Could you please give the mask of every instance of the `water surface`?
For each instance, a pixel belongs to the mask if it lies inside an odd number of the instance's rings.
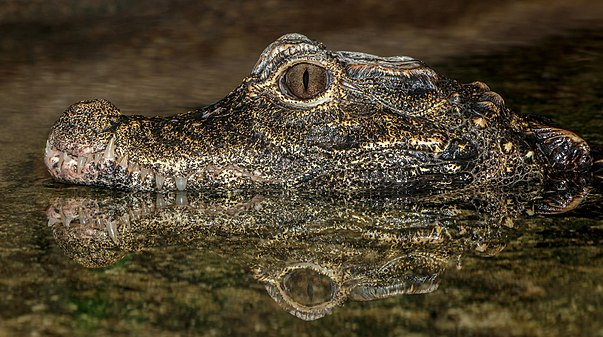
[[[529,215],[531,198],[509,198],[518,212],[485,214],[463,201],[444,209],[430,204],[415,207],[399,200],[323,200],[265,195],[239,196],[225,199],[194,195],[135,195],[52,184],[41,161],[46,137],[51,124],[69,104],[87,97],[108,98],[126,113],[165,114],[212,102],[226,94],[248,73],[262,48],[281,33],[299,29],[275,19],[253,38],[245,39],[246,26],[216,32],[187,17],[176,25],[190,37],[196,28],[206,34],[197,40],[162,38],[178,36],[160,20],[150,34],[141,35],[137,23],[113,15],[121,11],[146,24],[150,14],[130,15],[127,9],[97,8],[87,29],[74,31],[67,26],[37,21],[24,31],[25,24],[5,21],[0,86],[0,188],[4,193],[0,208],[0,336],[158,336],[309,335],[352,336],[356,335],[463,336],[603,336],[603,275],[602,246],[603,210],[600,189],[593,190],[576,210],[557,215]],[[603,144],[603,42],[603,31],[592,25],[571,27],[556,35],[536,29],[524,43],[475,41],[461,23],[455,31],[459,38],[434,33],[439,26],[421,26],[419,22],[401,26],[392,18],[381,26],[369,19],[359,28],[345,21],[331,28],[306,22],[304,28],[330,47],[387,55],[408,53],[422,58],[441,73],[466,82],[484,80],[516,111],[546,116],[563,127],[576,132],[592,143]],[[102,25],[103,20],[123,28],[122,39]],[[417,41],[399,40],[423,32]],[[450,49],[433,47],[445,40]],[[80,28],[88,21],[71,23]],[[580,22],[590,22],[585,13]]]

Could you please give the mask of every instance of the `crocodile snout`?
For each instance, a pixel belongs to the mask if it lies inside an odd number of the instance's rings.
[[[114,159],[115,154],[114,131],[122,115],[116,107],[108,101],[103,99],[81,101],[70,106],[52,127],[45,149],[45,162],[51,174],[56,178],[76,182],[90,174],[90,166],[104,159]]]
[[[92,100],[81,101],[70,106],[53,126],[49,138],[50,144],[62,152],[66,152],[72,155],[88,155],[99,151],[105,148],[109,142],[114,132],[112,132],[122,116],[120,112],[113,104],[106,100],[102,99]]]

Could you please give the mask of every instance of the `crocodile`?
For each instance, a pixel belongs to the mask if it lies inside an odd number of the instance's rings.
[[[421,61],[405,56],[381,57],[360,52],[330,51],[321,43],[300,34],[288,34],[279,38],[265,49],[248,77],[224,98],[210,105],[167,117],[150,117],[123,114],[106,99],[84,100],[69,107],[52,127],[45,149],[45,162],[52,177],[60,182],[138,191],[264,189],[269,188],[346,193],[388,191],[409,195],[490,187],[501,188],[545,184],[562,176],[586,176],[592,171],[593,161],[589,145],[573,132],[552,126],[538,118],[512,112],[501,97],[482,82],[462,83],[441,75]]]

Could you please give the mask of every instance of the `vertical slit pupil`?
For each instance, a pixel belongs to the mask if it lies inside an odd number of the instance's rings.
[[[305,100],[311,99],[325,92],[328,86],[329,76],[327,70],[322,67],[308,63],[300,63],[292,66],[284,72],[284,73],[278,80],[279,87],[282,93],[291,98]]]
[[[307,67],[304,71],[302,78],[304,87],[305,92],[306,91],[308,91],[309,85],[309,73]]]

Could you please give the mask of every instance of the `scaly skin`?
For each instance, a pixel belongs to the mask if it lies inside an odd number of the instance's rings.
[[[499,253],[511,238],[518,235],[507,224],[495,216],[476,217],[476,213],[459,205],[424,207],[414,210],[396,198],[349,198],[341,200],[324,198],[304,198],[300,196],[268,195],[213,197],[184,192],[105,194],[78,191],[52,200],[47,210],[48,220],[57,245],[71,259],[89,268],[109,267],[132,253],[166,247],[188,248],[192,261],[208,251],[225,257],[223,263],[234,262],[238,272],[250,271],[255,280],[265,285],[267,292],[283,309],[304,320],[313,320],[323,317],[348,300],[363,301],[403,295],[428,293],[437,290],[444,269],[461,262],[464,254],[490,256]],[[506,204],[510,210],[524,205],[510,202]],[[151,264],[150,269],[163,269]]]
[[[69,107],[52,128],[47,144],[45,161],[52,176],[62,182],[132,190],[227,190],[245,188],[280,188],[350,193],[359,192],[390,191],[403,194],[428,193],[467,188],[500,187],[541,184],[560,175],[580,175],[590,170],[592,163],[588,144],[571,132],[546,126],[533,119],[513,113],[505,107],[503,99],[482,83],[461,84],[441,76],[421,62],[408,57],[379,57],[362,53],[329,51],[321,44],[298,34],[289,34],[280,38],[265,49],[250,76],[222,100],[205,108],[165,118],[123,115],[107,100],[82,101]]]

